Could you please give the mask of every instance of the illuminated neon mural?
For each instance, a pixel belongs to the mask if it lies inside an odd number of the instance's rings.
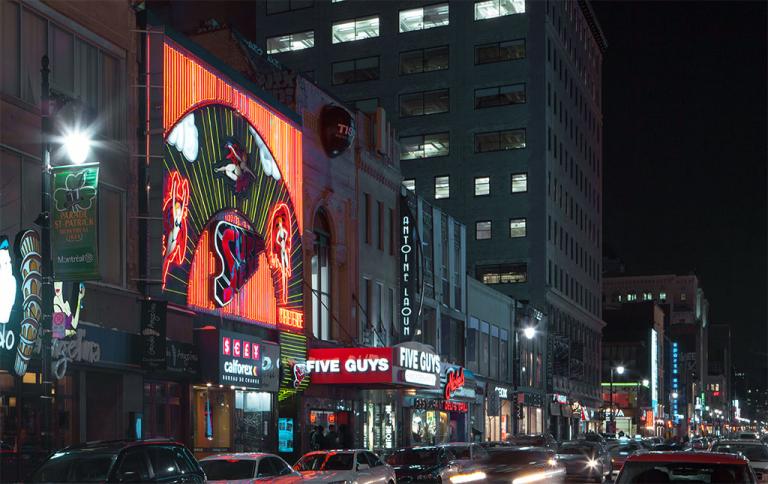
[[[303,332],[303,295],[301,235],[302,228],[301,203],[301,133],[294,122],[253,95],[232,83],[170,39],[164,45],[163,74],[163,127],[165,136],[163,202],[163,289],[168,299],[200,310],[247,322],[294,332]]]

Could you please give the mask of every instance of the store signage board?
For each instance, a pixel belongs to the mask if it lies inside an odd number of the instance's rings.
[[[451,412],[466,413],[468,412],[468,403],[464,402],[455,402],[437,399],[414,399],[414,408],[418,409],[433,410],[442,410]]]
[[[464,387],[466,380],[465,381],[464,368],[460,367],[457,369],[453,369],[448,371],[446,375],[446,381],[444,389],[444,396],[446,400],[450,400],[453,396],[456,391]]]
[[[432,387],[436,386],[439,378],[440,368],[440,356],[431,351],[430,349],[404,345],[395,347],[396,359],[398,366],[404,369],[403,376],[404,381],[407,383]]]
[[[401,342],[412,340],[418,318],[419,309],[417,303],[419,256],[417,229],[417,222],[412,205],[416,205],[410,198],[414,195],[403,188],[400,201],[400,238],[399,242],[400,272],[400,325],[399,330]]]
[[[279,386],[279,364],[280,352],[279,345],[248,335],[226,331],[220,331],[219,338],[219,383],[227,385],[257,389],[265,391],[277,391]]]
[[[368,347],[364,348],[321,348],[309,349],[305,367],[313,382],[319,384],[355,384],[359,383],[376,384],[392,384],[392,347]]]
[[[498,396],[501,399],[508,399],[512,396],[512,392],[510,388],[509,387],[501,386],[495,386],[494,391]]]

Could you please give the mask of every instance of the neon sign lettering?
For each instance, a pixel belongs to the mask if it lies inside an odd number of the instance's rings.
[[[264,249],[264,242],[259,235],[243,228],[226,221],[219,221],[214,228],[213,244],[220,263],[221,271],[213,280],[214,287],[213,296],[217,304],[222,307],[230,303],[236,293],[258,269],[258,256]]]
[[[171,171],[169,175],[162,208],[164,228],[163,241],[163,264],[162,275],[163,289],[165,289],[167,277],[171,264],[182,265],[185,256],[187,241],[187,221],[189,210],[189,200],[190,196],[189,181],[181,176],[178,171]]]
[[[399,366],[409,369],[430,373],[440,373],[440,356],[436,354],[412,348],[404,347],[400,346],[399,349]]]
[[[452,397],[455,392],[464,386],[465,382],[464,368],[462,366],[461,368],[448,371],[446,375],[447,381],[446,380],[444,395],[446,400],[448,400]]]
[[[410,253],[412,252],[411,223],[411,216],[406,214],[402,218],[401,247],[400,246],[401,258],[401,281],[402,285],[401,304],[401,333],[404,338],[411,336],[411,323],[410,318],[412,313],[411,302],[410,284],[411,274],[411,264]]]
[[[351,373],[384,372],[390,369],[389,361],[385,358],[351,358],[344,361],[343,367],[345,371]],[[317,372],[324,373],[341,373],[341,363],[340,359],[331,359],[329,360],[308,360],[305,365],[309,373]]]

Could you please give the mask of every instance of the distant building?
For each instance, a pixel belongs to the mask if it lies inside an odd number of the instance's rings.
[[[663,424],[657,425],[656,418],[663,418],[666,392],[665,381],[664,334],[664,311],[653,302],[646,302],[604,310],[604,317],[607,325],[603,333],[602,369],[603,379],[603,399],[606,405],[610,405],[610,389],[611,369],[614,369],[614,397],[615,407],[622,408],[623,418],[617,418],[618,430],[623,430],[627,433],[649,435],[663,435]],[[616,370],[620,366],[624,368],[623,374],[619,374]],[[623,421],[626,428],[622,428]]]
[[[673,413],[670,417],[683,426],[680,432],[688,432],[688,423],[697,423],[701,421],[705,406],[701,398],[704,388],[707,364],[709,313],[709,305],[696,275],[648,275],[646,276],[632,276],[604,277],[603,282],[603,298],[604,308],[608,309],[628,304],[652,301],[664,308],[668,321],[667,336],[671,344],[671,351],[664,351],[670,358],[670,367],[674,370],[675,363],[679,372],[677,389],[672,375],[670,394],[674,393],[679,398],[673,398],[670,407]],[[678,409],[675,415],[674,408]],[[686,381],[679,380],[684,377]]]

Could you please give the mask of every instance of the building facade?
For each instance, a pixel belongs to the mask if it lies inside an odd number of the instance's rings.
[[[496,0],[471,2],[420,3],[404,2],[272,2],[255,6],[257,40],[279,61],[312,77],[350,105],[369,112],[383,106],[400,137],[402,170],[406,186],[455,216],[469,227],[468,270],[474,277],[517,300],[526,301],[550,316],[547,336],[535,350],[545,360],[552,351],[549,334],[575,347],[575,356],[541,387],[541,392],[568,394],[595,407],[599,405],[599,346],[601,328],[602,152],[601,68],[606,41],[588,2],[532,2]]]

